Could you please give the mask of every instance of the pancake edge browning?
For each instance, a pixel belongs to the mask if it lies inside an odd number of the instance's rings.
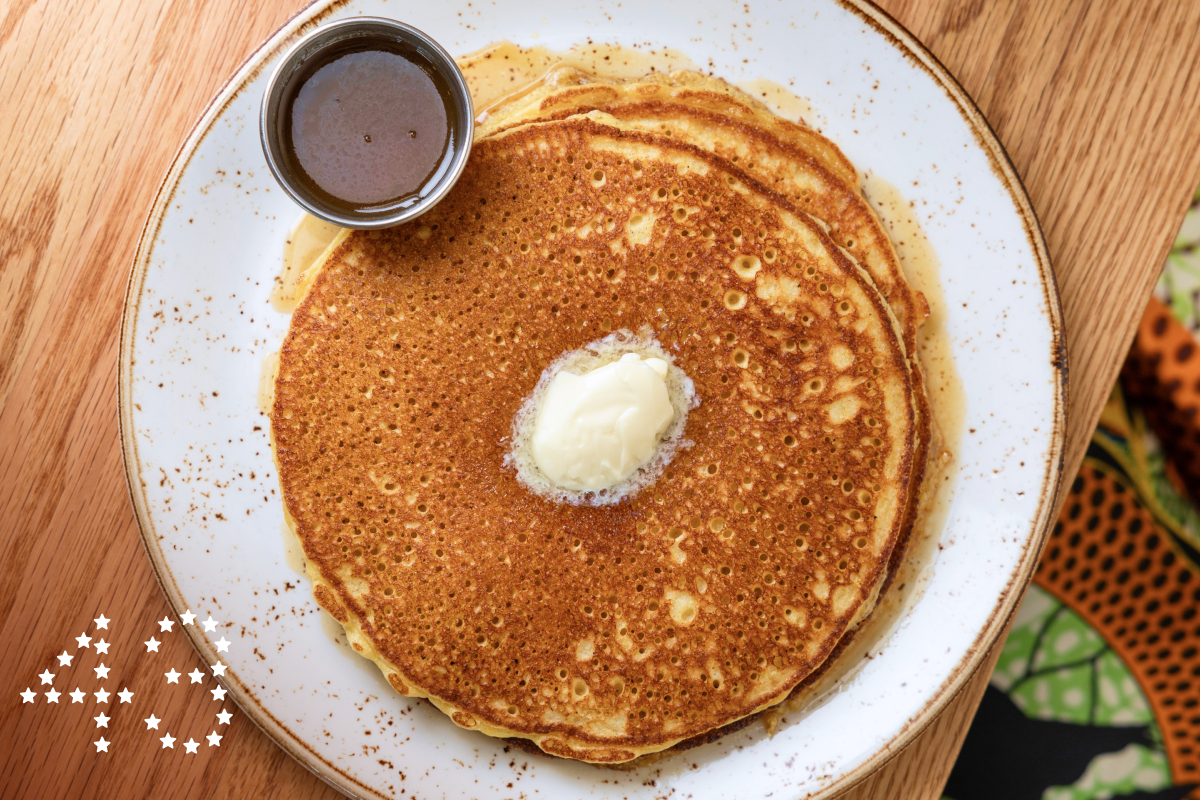
[[[492,104],[476,127],[476,139],[487,138],[512,125],[533,121],[534,116],[544,116],[547,110],[547,98],[563,92],[562,100],[594,93],[601,87],[655,86],[669,90],[677,101],[688,103],[694,108],[715,111],[761,129],[801,150],[831,174],[847,184],[858,185],[859,171],[837,145],[803,122],[792,122],[773,113],[764,104],[723,80],[689,70],[653,74],[635,79],[607,79],[569,65],[560,65],[551,69],[537,84]]]
[[[640,755],[661,751],[694,737],[662,738],[645,746],[590,742],[586,737],[572,738],[559,733],[528,734],[489,724],[422,690],[402,675],[397,667],[380,654],[360,627],[357,615],[351,612],[356,603],[339,587],[327,580],[306,551],[306,570],[313,583],[314,598],[344,627],[349,641],[357,652],[374,661],[397,692],[414,697],[426,697],[457,724],[499,738],[519,737],[530,741],[549,754],[595,763],[626,762]],[[609,116],[595,113],[561,122],[533,122],[505,132],[500,138],[545,125],[574,125],[590,134],[671,150],[679,150],[718,169],[736,176],[750,191],[763,197],[808,227],[826,249],[830,259],[850,275],[856,276],[880,319],[888,321],[898,353],[905,354],[902,328],[868,273],[852,260],[846,257],[811,217],[770,191],[741,170],[707,151],[670,139],[640,131],[624,129]],[[309,289],[318,278],[321,270],[344,245],[351,234],[344,234],[334,241],[314,269],[305,274],[297,313],[307,304]],[[848,631],[870,613],[887,573],[886,559],[880,558],[868,597],[861,602],[854,618],[842,631]],[[783,701],[804,676],[791,685],[782,688],[754,708],[734,719],[721,722],[701,735],[707,737]],[[911,434],[901,455],[901,474],[910,478],[897,482],[902,492],[911,493],[911,477],[914,466],[914,438]],[[907,358],[900,358],[908,387],[908,429],[914,433],[917,415],[911,368]],[[889,546],[880,550],[891,552],[898,542],[905,512],[899,511],[888,532]],[[816,664],[821,665],[838,644],[841,637],[830,639]],[[294,533],[297,524],[288,510],[286,520]],[[274,426],[272,430],[273,454],[278,462]]]
[[[861,191],[859,172],[835,144],[806,124],[790,122],[772,113],[764,104],[725,81],[688,70],[654,74],[639,79],[621,80],[606,79],[571,66],[553,67],[537,85],[494,104],[476,131],[480,140],[536,120],[554,120],[595,111],[617,116],[622,112],[681,112],[724,126],[806,164],[807,168],[854,200],[855,210],[867,220],[884,262],[876,268],[864,259],[865,266],[834,241],[841,252],[874,277],[877,268],[893,274],[893,292],[884,296],[890,307],[897,298],[906,310],[906,320],[901,323],[902,339],[913,375],[917,422],[913,483],[901,536],[894,549],[881,593],[887,592],[906,551],[921,511],[922,486],[925,480],[932,439],[932,415],[918,353],[918,330],[930,311],[925,297],[910,286],[892,242],[880,218]],[[830,223],[812,212],[803,211],[830,233]],[[689,143],[708,149],[681,133]]]

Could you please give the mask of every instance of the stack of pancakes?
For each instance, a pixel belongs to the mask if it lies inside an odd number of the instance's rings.
[[[858,188],[858,173],[835,146],[807,127],[780,120],[745,95],[694,72],[612,83],[565,68],[487,114],[465,173],[449,196],[423,218],[389,230],[341,234],[308,274],[281,353],[272,418],[272,438],[290,525],[303,546],[317,601],[344,626],[354,649],[376,662],[398,693],[427,698],[459,725],[567,758],[614,765],[712,737],[780,701],[819,671],[874,606],[914,521],[928,441],[928,409],[914,352],[925,300],[907,287],[889,240]],[[655,339],[694,383],[699,404],[688,416],[684,446],[655,483],[617,506],[561,505],[527,491],[506,463],[516,414],[548,364],[566,352],[622,331]]]

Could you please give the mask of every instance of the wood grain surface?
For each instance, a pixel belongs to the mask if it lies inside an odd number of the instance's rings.
[[[210,97],[257,44],[303,6],[297,0],[133,2],[129,0],[0,0],[0,571],[0,796],[11,797],[335,798],[337,794],[288,758],[234,707],[231,724],[217,725],[213,700],[190,691],[167,694],[141,644],[152,634],[164,642],[154,664],[173,663],[182,671],[202,665],[179,633],[155,633],[169,611],[142,550],[125,489],[117,431],[116,366],[122,299],[140,226],[169,162]],[[1025,182],[1045,231],[1062,293],[1071,363],[1067,470],[1074,472],[1125,353],[1151,287],[1200,176],[1200,4],[1148,0],[991,2],[987,0],[888,0],[883,7],[924,41],[980,104]],[[844,797],[937,799],[986,683],[995,653],[946,711],[912,745]],[[141,744],[98,755],[91,743],[101,734],[128,743],[150,737],[141,718],[152,708],[165,719],[160,728],[199,738],[199,754],[166,758]],[[22,704],[18,691],[39,687],[36,676],[83,632],[111,641],[109,656],[83,649],[70,666],[54,668],[60,704]],[[117,691],[127,684],[140,688],[132,704],[71,704],[68,689]],[[213,729],[224,737],[217,748],[200,738]],[[92,619],[103,613],[114,621],[97,633]],[[93,676],[102,660],[112,668],[106,681]],[[112,720],[99,730],[93,718],[103,708]]]

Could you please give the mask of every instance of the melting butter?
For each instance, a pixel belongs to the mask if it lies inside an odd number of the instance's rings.
[[[675,416],[665,380],[668,369],[667,361],[626,352],[620,359],[580,375],[560,371],[551,381],[538,410],[532,437],[532,453],[538,468],[555,486],[577,491],[591,491],[610,487],[627,478],[650,460],[660,439]]]

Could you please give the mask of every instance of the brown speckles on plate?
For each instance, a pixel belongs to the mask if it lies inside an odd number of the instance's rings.
[[[951,510],[933,578],[900,631],[829,704],[769,740],[753,726],[644,773],[570,772],[547,760],[525,770],[502,754],[504,747],[458,729],[439,714],[392,699],[392,688],[354,665],[363,659],[330,641],[303,602],[291,610],[265,612],[294,574],[285,562],[277,499],[264,490],[275,478],[253,394],[261,356],[277,345],[284,321],[265,313],[238,313],[266,300],[284,230],[293,212],[263,178],[255,125],[256,83],[270,55],[330,13],[396,13],[387,2],[358,1],[306,10],[240,69],[203,115],[165,178],[137,251],[121,333],[120,424],[130,494],[146,547],[165,593],[176,608],[213,596],[267,658],[263,662],[244,646],[223,682],[241,707],[291,755],[347,791],[363,797],[456,795],[555,796],[586,779],[593,794],[606,797],[830,795],[909,741],[954,692],[999,630],[1033,564],[1059,478],[1066,382],[1061,317],[1046,251],[1019,181],[983,119],[945,71],[904,32],[872,6],[808,0],[758,20],[746,31],[743,5],[695,0],[684,19],[652,5],[561,6],[544,26],[522,6],[424,4],[405,17],[462,52],[484,46],[501,24],[519,38],[541,31],[546,41],[646,41],[675,46],[715,72],[737,78],[768,77],[785,84],[793,77],[823,118],[821,127],[857,161],[907,189],[941,258],[948,302],[968,301],[972,309],[948,308],[951,334],[969,357],[960,361],[974,433],[954,456],[962,473]],[[881,731],[878,756],[854,748],[841,733],[857,719]],[[384,736],[372,715],[362,719],[352,703],[370,696],[370,714],[392,702],[395,722]],[[380,752],[364,757],[357,732],[366,725]],[[993,472],[1009,447],[1027,467]],[[966,315],[981,307],[1005,307],[1002,342],[993,314]],[[202,657],[217,657],[209,639],[188,631]],[[223,485],[251,469],[261,478]],[[916,636],[928,643],[920,659],[911,645]],[[944,624],[926,626],[932,608]],[[229,179],[211,182],[218,167]]]

